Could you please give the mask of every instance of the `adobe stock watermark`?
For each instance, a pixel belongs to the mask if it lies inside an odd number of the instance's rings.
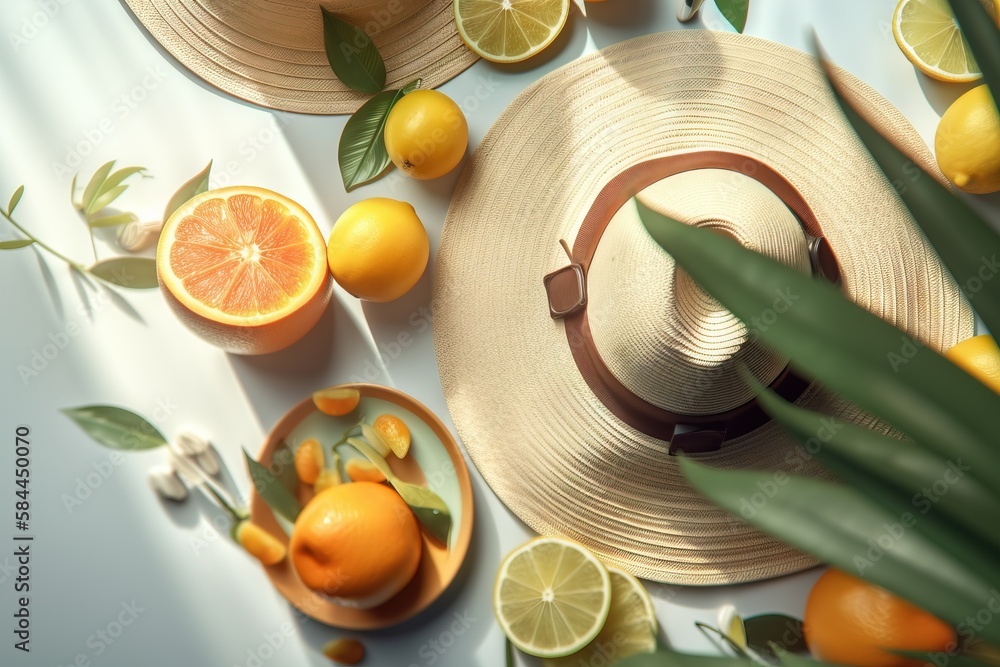
[[[70,320],[66,322],[62,327],[47,334],[40,344],[28,351],[26,360],[16,366],[16,370],[24,386],[28,386],[32,381],[49,368],[83,330],[79,322]],[[100,290],[87,297],[88,301],[80,306],[78,312],[79,318],[86,322],[92,322],[92,317],[113,304],[112,295],[106,290]],[[138,278],[126,269],[116,269],[112,276],[121,284],[126,286]]]
[[[770,308],[763,310],[758,316],[751,318],[748,326],[750,334],[758,336],[764,333],[779,320],[779,316],[789,311],[800,298],[800,295],[794,294],[790,288],[786,288],[782,290],[775,290],[775,297]]]
[[[162,63],[146,66],[144,75],[131,87],[113,99],[108,113],[94,125],[83,130],[80,137],[76,142],[66,145],[63,161],[53,161],[51,165],[54,175],[61,179],[74,173],[83,164],[84,158],[92,154],[117,127],[119,123],[130,117],[169,76],[169,71]]]
[[[39,35],[60,12],[63,6],[70,4],[74,0],[37,0],[38,10],[32,12],[23,16],[17,30],[8,32],[8,39],[13,52],[17,53],[32,40]]]
[[[751,519],[772,499],[777,495],[790,479],[788,473],[781,471],[775,471],[770,480],[758,481],[757,486],[759,490],[751,494],[749,498],[741,498],[740,505],[740,514],[746,519]],[[845,426],[833,417],[823,417],[821,421],[821,426],[816,435],[809,439],[798,448],[813,455],[819,451],[827,443]]]
[[[456,611],[452,615],[453,619],[449,626],[435,637],[422,644],[417,651],[418,656],[422,659],[423,663],[410,663],[409,667],[429,667],[436,664],[456,643],[479,619],[471,614],[467,609],[461,613]]]
[[[990,590],[990,597],[983,606],[973,615],[969,615],[956,625],[956,632],[958,639],[950,644],[945,651],[929,653],[927,658],[937,667],[944,667],[949,663],[951,658],[959,654],[962,650],[980,642],[979,636],[982,631],[993,622],[995,615],[1000,614],[1000,591],[994,588]]]
[[[882,532],[873,538],[867,540],[868,548],[863,555],[857,553],[852,560],[859,575],[863,575],[864,571],[874,566],[904,538],[906,531],[916,525],[919,520],[919,515],[909,511],[901,513],[896,521],[883,523]],[[911,504],[920,515],[926,515],[954,486],[960,482],[971,468],[960,460],[948,461],[939,478],[929,485],[924,487],[912,497]]]
[[[287,643],[294,633],[294,629],[291,622],[285,621],[279,625],[277,631],[261,634],[261,641],[256,646],[247,649],[245,659],[240,662],[234,662],[232,667],[260,667],[275,656]]]
[[[124,452],[139,449],[139,437],[152,434],[152,430],[149,425],[144,424],[122,436],[121,448],[111,451],[107,458],[91,464],[93,471],[76,478],[73,492],[61,494],[61,500],[68,514],[72,515],[87,500],[108,480],[125,460]],[[157,425],[164,423],[177,411],[178,407],[170,398],[158,398],[149,414],[152,424]]]
[[[90,667],[95,664],[94,659],[100,657],[114,645],[129,627],[131,627],[145,610],[134,599],[129,602],[123,601],[120,605],[121,609],[111,620],[87,637],[85,643],[90,652],[80,652],[69,662],[64,666],[60,663],[59,667]]]

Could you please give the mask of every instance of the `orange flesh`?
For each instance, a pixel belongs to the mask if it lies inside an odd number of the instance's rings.
[[[302,220],[277,201],[246,194],[238,194],[225,199],[218,198],[205,201],[177,224],[169,254],[169,263],[172,271],[192,298],[208,307],[240,317],[250,317],[277,312],[288,306],[290,302],[308,288],[316,259],[309,231]]]

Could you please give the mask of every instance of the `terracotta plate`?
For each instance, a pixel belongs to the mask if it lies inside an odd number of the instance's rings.
[[[424,550],[420,566],[413,580],[398,595],[377,608],[366,610],[343,607],[306,587],[296,575],[289,559],[265,569],[272,582],[282,595],[298,609],[315,620],[343,629],[366,630],[384,628],[404,621],[423,611],[444,592],[457,574],[469,547],[473,520],[473,495],[468,469],[458,445],[442,422],[424,406],[409,396],[392,388],[368,384],[341,385],[357,388],[363,397],[355,412],[343,417],[331,417],[316,410],[310,396],[294,407],[273,427],[257,459],[280,477],[285,466],[291,463],[285,459],[271,460],[282,441],[288,442],[292,449],[305,438],[315,437],[325,445],[334,443],[364,414],[369,422],[381,413],[393,413],[407,424],[413,437],[410,453],[401,461],[390,455],[390,464],[398,476],[409,482],[426,484],[435,490],[449,507],[453,520],[449,543],[445,546],[422,530]],[[251,491],[250,511],[253,521],[287,544],[291,526],[275,516],[256,492]],[[306,502],[312,491],[300,488],[300,499]],[[351,451],[347,446],[337,449],[343,455]]]

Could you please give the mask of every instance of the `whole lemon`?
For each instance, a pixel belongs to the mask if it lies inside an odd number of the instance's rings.
[[[435,90],[417,90],[406,95],[393,106],[386,121],[384,137],[386,150],[393,163],[407,174],[418,179],[433,179],[448,173],[457,166],[466,152],[468,141],[468,126],[464,115],[458,105],[446,95]]]
[[[981,85],[969,91],[957,99],[942,117],[936,133],[935,148],[939,166],[947,178],[963,191],[976,194],[984,194],[1000,191],[1000,117],[987,85]]]
[[[980,335],[964,340],[951,348],[944,354],[947,358],[994,391],[1000,394],[1000,349],[992,336],[988,335]]]
[[[408,203],[387,198],[370,198],[356,203],[347,209],[335,223],[328,240],[327,256],[331,273],[338,284],[351,294],[364,300],[379,302],[391,301],[403,295],[415,285],[425,270],[429,255],[429,241],[425,230],[413,207]]]
[[[943,621],[886,590],[837,569],[830,569],[817,580],[807,599],[803,627],[806,642],[811,652],[818,660],[860,667],[922,667],[923,661],[899,655],[896,651],[941,652],[953,648],[956,637],[955,630]]]

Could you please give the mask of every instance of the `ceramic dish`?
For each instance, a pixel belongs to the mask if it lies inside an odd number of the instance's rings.
[[[444,592],[455,577],[467,553],[471,537],[473,518],[473,498],[469,472],[457,443],[439,419],[424,406],[409,396],[395,389],[371,384],[341,385],[356,388],[361,392],[361,402],[354,412],[342,417],[334,417],[318,412],[310,398],[303,400],[282,417],[272,430],[257,458],[265,466],[271,466],[273,455],[284,440],[293,447],[306,438],[315,437],[326,443],[334,442],[364,414],[368,422],[381,413],[391,413],[403,420],[412,432],[412,444],[408,456],[402,461],[387,457],[394,472],[405,481],[428,484],[441,496],[452,514],[453,523],[447,547],[421,530],[424,550],[419,568],[412,581],[392,599],[376,608],[364,610],[341,606],[305,586],[295,573],[289,558],[265,569],[274,586],[294,606],[315,620],[344,629],[367,630],[383,628],[408,620],[428,607]],[[286,544],[291,525],[276,518],[258,493],[251,491],[250,512],[253,521]],[[343,455],[349,448],[339,448]]]

